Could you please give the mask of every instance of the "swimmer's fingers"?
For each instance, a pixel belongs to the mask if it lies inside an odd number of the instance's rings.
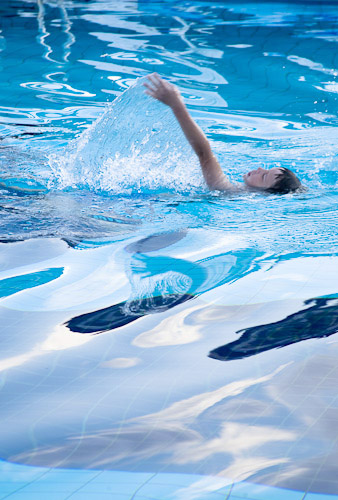
[[[145,86],[151,90],[159,92],[163,93],[162,94],[170,92],[178,92],[177,88],[174,85],[169,82],[162,79],[157,73],[153,73],[153,74],[147,76],[147,78],[152,85],[151,87],[148,82],[145,82],[144,85]]]
[[[155,78],[151,78],[149,77],[154,75],[148,75],[149,83],[144,81],[143,86],[147,89],[145,93],[159,100],[162,100],[162,98],[165,92],[165,87],[159,83],[158,82]]]
[[[147,94],[165,104],[169,106],[173,106],[177,101],[177,100],[181,98],[178,89],[174,85],[169,82],[165,81],[160,78],[158,74],[154,73],[147,76],[148,82],[143,83],[147,90],[144,92]]]
[[[157,91],[161,88],[163,82],[157,73],[153,73],[153,74],[147,76],[148,82],[144,82],[143,85],[147,88],[149,92],[145,92],[147,93],[151,92],[153,93]],[[149,94],[151,95],[155,96],[153,94]]]
[[[156,89],[150,85],[146,82],[144,82],[143,85],[147,89],[146,93],[150,95],[153,95],[154,94]]]
[[[153,73],[147,76],[147,77],[150,82],[156,87],[161,86],[165,83],[164,82],[161,78],[157,73]]]
[[[161,96],[161,91],[160,93],[158,89],[155,89],[151,86],[146,83],[143,83],[143,86],[146,87],[145,94],[146,94],[157,100],[162,101]]]

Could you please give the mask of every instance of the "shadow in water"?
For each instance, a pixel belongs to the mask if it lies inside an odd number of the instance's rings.
[[[169,256],[153,255],[146,255],[147,253],[163,249],[180,241],[187,235],[186,231],[173,231],[166,233],[159,233],[139,240],[125,247],[125,251],[132,254],[126,267],[126,272],[132,288],[132,294],[128,300],[99,310],[80,315],[69,320],[65,325],[73,332],[93,334],[104,332],[121,327],[146,315],[163,312],[207,291],[224,284],[236,280],[259,267],[259,263],[254,260],[261,257],[261,253],[251,249],[237,251],[235,255],[231,252],[210,257],[194,262]]]
[[[145,298],[134,302],[124,302],[96,311],[77,316],[71,319],[66,325],[71,331],[85,334],[96,333],[100,333],[121,327],[139,318],[148,314],[157,313],[165,311],[188,300],[193,298],[193,295],[186,294],[184,295],[174,295]]]
[[[310,305],[308,309],[303,309],[277,322],[245,329],[238,332],[243,334],[238,340],[217,348],[213,350],[209,353],[209,357],[224,361],[239,359],[258,354],[275,348],[279,348],[308,339],[328,337],[338,332],[338,298],[316,298],[305,301],[303,305]]]
[[[142,253],[154,251],[165,248],[181,240],[186,236],[187,232],[185,229],[180,231],[176,231],[165,233],[158,233],[142,239],[128,245],[125,249],[128,253]]]
[[[163,295],[159,292],[156,296],[156,286],[153,286],[153,295],[130,300],[72,318],[66,325],[73,332],[89,334],[100,333],[121,327],[128,324],[145,315],[162,312],[193,298],[194,296],[188,293],[174,293]],[[144,252],[150,252],[165,248],[179,241],[186,236],[186,231],[174,231],[176,232],[162,233],[155,234],[137,241],[125,247],[125,252],[134,254],[130,263],[130,268],[132,275],[155,276],[162,273],[164,269],[182,270],[182,267],[187,265],[187,262],[176,259],[156,257],[151,257],[149,262],[149,257],[140,254]]]

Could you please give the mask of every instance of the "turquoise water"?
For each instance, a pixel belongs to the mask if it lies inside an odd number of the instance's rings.
[[[207,500],[240,498],[314,500],[338,494],[337,395],[338,270],[337,207],[338,198],[337,77],[338,5],[334,2],[262,2],[42,1],[19,0],[1,3],[0,62],[0,236],[1,360],[0,499],[31,500],[47,493],[51,499],[192,499]],[[240,182],[244,173],[258,167],[286,166],[294,170],[308,189],[303,193],[281,196],[247,193],[233,196],[207,191],[197,161],[169,110],[143,93],[142,79],[153,70],[178,86],[193,117],[206,133],[221,164],[233,182]]]

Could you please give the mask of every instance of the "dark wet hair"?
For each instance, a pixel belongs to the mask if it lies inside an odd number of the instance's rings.
[[[302,184],[296,175],[290,170],[288,168],[282,167],[280,173],[276,176],[276,180],[273,186],[266,190],[268,192],[274,194],[285,194],[290,192],[294,192],[302,188]]]

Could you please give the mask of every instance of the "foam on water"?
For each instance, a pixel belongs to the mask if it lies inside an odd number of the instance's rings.
[[[192,191],[203,187],[203,180],[194,156],[170,109],[147,96],[143,84],[144,78],[136,81],[136,83],[113,102],[108,105],[104,113],[77,139],[71,142],[60,155],[55,153],[50,156],[50,163],[54,176],[54,187],[63,189],[69,187],[84,187],[98,191],[114,193],[125,193],[155,191],[159,190]]]

